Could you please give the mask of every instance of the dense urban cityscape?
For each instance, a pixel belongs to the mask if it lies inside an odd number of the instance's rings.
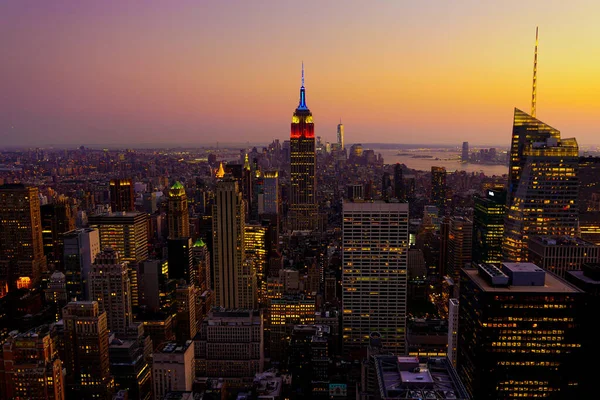
[[[6,141],[0,152],[0,399],[104,400],[313,399],[444,399],[467,400],[531,398],[564,399],[593,399],[598,351],[593,314],[600,304],[600,153],[581,150],[577,141],[537,118],[538,33],[536,29],[531,110],[514,109],[511,132],[506,131],[505,146],[472,145],[458,137],[454,146],[348,143],[342,118],[333,133],[319,129],[318,110],[310,110],[310,81],[305,79],[305,65],[298,63],[299,92],[297,105],[290,104],[291,120],[289,137],[244,145],[165,146],[18,146]]]

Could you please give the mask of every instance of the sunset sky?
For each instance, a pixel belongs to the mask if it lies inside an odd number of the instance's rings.
[[[273,138],[288,139],[291,116],[298,102],[301,61],[305,62],[307,103],[314,115],[316,135],[334,142],[336,125],[342,117],[348,143],[362,142],[471,144],[509,145],[514,106],[529,112],[536,24],[540,30],[537,118],[561,130],[563,137],[576,137],[581,146],[600,144],[600,3],[596,1],[365,1],[209,0],[137,1],[51,1],[7,0],[0,2],[0,142],[4,145],[70,145],[155,143],[169,145],[232,143],[269,143]]]

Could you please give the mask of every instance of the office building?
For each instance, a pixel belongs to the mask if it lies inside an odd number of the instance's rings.
[[[596,263],[586,263],[581,266],[581,270],[567,271],[565,275],[567,281],[577,287],[584,292],[584,303],[579,307],[580,313],[582,344],[582,350],[585,355],[585,359],[592,363],[600,357],[600,349],[597,338],[597,322],[596,318],[590,317],[590,310],[596,310],[600,309],[600,264]],[[580,387],[581,398],[585,398],[589,393],[593,393],[597,386],[597,373],[595,368],[583,368],[582,373],[582,381]]]
[[[449,301],[448,324],[448,336],[447,345],[448,343],[447,357],[454,367],[456,367],[457,358],[458,336],[458,324],[459,304],[459,300],[455,298],[451,298]]]
[[[202,239],[198,239],[193,245],[192,250],[193,262],[197,269],[196,274],[196,280],[195,285],[203,292],[212,288],[211,262],[210,261],[211,257],[206,244]]]
[[[145,213],[137,212],[113,212],[89,216],[89,226],[99,230],[101,248],[110,247],[119,253],[121,260],[133,263],[138,263],[148,258],[148,218]]]
[[[101,312],[97,301],[88,301],[82,302],[69,302],[63,310],[65,363],[67,382],[67,398],[78,399],[110,399],[114,384],[114,380],[110,372],[108,329],[106,312]]]
[[[193,259],[193,243],[191,237],[182,237],[174,239],[168,239],[167,243],[169,279],[185,280],[186,283],[195,283],[197,267],[196,269]]]
[[[600,246],[600,212],[586,212],[580,214],[579,219],[579,236],[584,240],[592,243],[596,245]]]
[[[68,299],[70,301],[78,300],[79,301],[87,300],[89,291],[88,276],[92,265],[97,255],[100,251],[99,230],[91,228],[85,228],[69,231],[62,235],[63,245],[63,258],[64,272],[66,280],[66,287]]]
[[[196,298],[198,295],[198,289],[192,284],[190,285],[181,285],[177,287],[175,294],[176,305],[177,309],[176,317],[177,321],[176,326],[176,339],[178,343],[182,343],[195,337],[197,332],[196,305]]]
[[[299,104],[292,117],[290,144],[290,163],[291,169],[289,206],[288,217],[290,230],[310,230],[316,227],[315,221],[317,220],[318,208],[317,203],[316,154],[314,130],[313,116],[306,104],[304,81],[304,69],[302,69],[302,85],[300,91],[300,99]]]
[[[194,344],[191,340],[181,344],[174,342],[168,342],[164,343],[153,353],[152,374],[154,400],[162,400],[167,393],[173,391],[191,391],[194,378]]]
[[[473,399],[510,399],[521,397],[574,398],[581,376],[580,368],[582,339],[577,317],[583,292],[563,280],[531,263],[505,263],[501,264],[479,264],[477,268],[465,269],[461,271],[459,311],[457,364],[459,375]]]
[[[145,356],[144,352],[143,341],[127,339],[122,339],[111,335],[112,338],[109,345],[109,352],[110,368],[115,380],[115,392],[123,390],[127,390],[128,399],[150,400],[152,397],[152,391],[151,368]]]
[[[446,192],[447,188],[446,183],[446,171],[445,167],[431,166],[431,196],[430,201],[440,210],[440,215],[444,215],[446,208]]]
[[[56,333],[47,325],[43,325],[25,332],[12,335],[4,342],[0,354],[0,380],[0,399],[55,400],[65,400],[65,386],[63,370],[63,364],[59,358],[57,345],[54,337]]]
[[[111,212],[131,212],[135,211],[135,201],[134,186],[131,179],[111,179],[109,186],[110,192]]]
[[[462,147],[461,157],[461,161],[464,163],[468,163],[469,161],[469,143],[467,142],[463,142]]]
[[[488,189],[485,196],[474,196],[474,202],[473,225],[473,238],[472,261],[475,263],[498,263],[503,260],[502,249],[502,243],[504,235],[504,222],[506,206],[506,193],[504,190],[492,189]]]
[[[365,348],[367,344],[366,338],[373,332],[380,332],[385,349],[402,354],[405,350],[407,282],[408,225],[408,204],[375,202],[371,203],[356,203],[344,202],[343,207],[343,255],[342,268],[344,343],[346,351],[350,351]]]
[[[232,180],[223,180],[218,182],[215,197],[215,203],[213,207],[213,257],[215,305],[227,308],[255,308],[257,303],[256,276],[250,265],[246,260],[244,248],[245,220],[245,209],[242,194],[239,190],[237,182]]]
[[[44,291],[46,303],[53,307],[55,317],[55,321],[59,321],[62,317],[62,308],[68,303],[69,299],[67,294],[66,281],[65,275],[59,271],[54,271],[48,280],[47,287]]]
[[[43,247],[39,192],[37,187],[28,187],[18,184],[0,185],[0,298],[8,292],[8,288],[30,288],[37,285],[42,273],[46,271],[46,260]]]
[[[110,248],[105,248],[102,252],[97,255],[94,263],[89,274],[90,299],[97,302],[100,312],[106,312],[107,318],[107,325],[110,332],[120,335],[125,335],[132,322],[132,310],[131,285],[128,270],[128,262],[122,262],[118,253]]]
[[[264,349],[262,312],[255,310],[229,310],[214,308],[202,323],[200,333],[194,340],[195,346],[196,376],[221,378],[230,383],[252,382],[255,374],[263,372],[264,364]]]
[[[267,239],[268,227],[258,223],[250,223],[245,225],[244,244],[245,254],[247,261],[251,263],[252,267],[256,274],[257,287],[258,291],[258,300],[263,301],[266,294],[267,246]]]
[[[402,166],[398,162],[394,167],[394,187],[395,197],[400,201],[405,201],[406,199]]]
[[[344,138],[344,126],[341,121],[341,119],[340,118],[340,122],[337,126],[337,144],[339,145],[339,149],[343,151],[345,149]]]
[[[258,203],[263,205],[259,208],[259,214],[275,215],[279,215],[280,207],[279,182],[279,172],[276,170],[268,170],[263,173],[263,179],[264,183],[263,188],[262,202]]]
[[[284,295],[280,298],[276,298],[268,300],[268,308],[267,319],[265,328],[267,339],[268,353],[273,360],[285,360],[287,355],[286,351],[289,343],[289,339],[295,325],[303,325],[314,324],[315,319],[316,303],[314,298],[308,298],[299,294],[289,295]],[[279,276],[284,276],[288,274],[282,274]],[[289,285],[284,284],[284,287]]]
[[[473,225],[472,221],[467,218],[459,216],[454,216],[450,218],[450,228],[448,240],[448,260],[446,274],[452,278],[455,282],[459,282],[459,276],[460,270],[471,263]]]
[[[184,186],[178,181],[170,188],[168,195],[168,239],[173,239],[186,238],[190,236],[189,222],[188,205],[187,197]]]
[[[505,259],[516,262],[527,260],[527,239],[534,235],[575,236],[578,228],[578,180],[577,176],[578,158],[578,146],[575,139],[562,139],[552,136],[543,141],[526,142],[516,161],[511,164],[511,177],[518,174],[518,179],[510,184],[514,186],[509,193],[509,204],[506,217],[503,247]],[[553,131],[559,136],[558,131]]]
[[[75,229],[75,219],[72,214],[70,205],[64,200],[60,200],[55,203],[47,204],[41,206],[42,229],[42,237],[44,249],[44,253],[47,259],[47,266],[49,271],[53,271],[57,269],[62,269],[62,257],[63,253],[61,235],[64,233]]]
[[[600,247],[576,237],[561,236],[557,237],[549,236],[533,236],[529,238],[528,247],[529,261],[549,272],[551,272],[565,279],[566,271],[581,270],[581,266],[585,263],[596,263],[600,261]]]

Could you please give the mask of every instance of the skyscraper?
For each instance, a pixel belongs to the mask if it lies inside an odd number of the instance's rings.
[[[458,334],[458,373],[473,399],[511,399],[519,397],[578,398],[575,394],[582,375],[580,354],[582,338],[577,319],[577,315],[583,293],[563,280],[530,263],[505,263],[499,266],[489,264],[480,264],[477,269],[463,269],[461,273]]]
[[[190,236],[188,206],[187,198],[184,186],[178,181],[170,188],[168,195],[168,238],[171,239],[186,238]]]
[[[38,283],[42,273],[46,271],[46,259],[43,248],[39,193],[37,187],[26,187],[20,184],[0,186],[0,297],[5,295],[8,287],[33,287]]]
[[[432,203],[438,207],[441,216],[443,216],[446,208],[445,206],[446,200],[446,171],[445,167],[431,166],[431,199]]]
[[[89,275],[90,299],[97,302],[100,310],[106,312],[108,329],[114,333],[125,335],[132,322],[131,284],[128,273],[127,262],[121,262],[119,254],[111,248],[105,248],[102,252],[97,255]]]
[[[277,170],[273,170],[271,171],[265,171],[263,175],[264,181],[262,203],[262,207],[259,206],[259,214],[278,215],[280,206],[279,187],[279,174]]]
[[[504,234],[504,226],[506,195],[506,190],[488,189],[485,197],[479,196],[474,196],[473,231],[473,240],[472,261],[475,263],[497,263],[503,261],[502,250],[502,242]]]
[[[526,244],[529,237],[533,235],[558,235],[575,236],[578,228],[578,180],[577,176],[578,160],[578,146],[575,139],[564,139],[549,137],[544,140],[526,143],[519,158],[525,162],[521,166],[515,163],[519,176],[509,194],[509,205],[506,216],[503,249],[505,259],[518,262],[527,260]]]
[[[588,263],[596,263],[600,261],[600,247],[576,237],[563,236],[559,237],[547,236],[531,236],[527,244],[528,255],[529,260],[545,270],[553,273],[562,278],[566,278],[566,271],[581,270],[582,265]]]
[[[110,373],[108,330],[106,312],[101,312],[97,302],[93,301],[71,302],[63,309],[64,332],[65,364],[68,390],[71,394],[70,398],[85,399],[110,399],[114,384],[114,380]]]
[[[372,332],[380,332],[385,349],[403,355],[405,348],[406,322],[407,274],[408,233],[408,204],[376,202],[370,203],[355,203],[345,202],[343,206],[343,260],[342,267],[344,342],[346,352],[367,347],[367,339]]]
[[[471,263],[472,245],[473,225],[472,221],[467,218],[458,216],[454,216],[450,218],[450,228],[448,240],[448,254],[447,275],[451,277],[455,283],[459,281],[459,274],[460,270]]]
[[[245,222],[245,208],[242,194],[239,190],[237,181],[232,180],[222,180],[217,183],[215,202],[213,206],[213,257],[214,275],[215,305],[227,308],[247,308],[252,309],[256,307],[256,276],[250,265],[246,261],[244,246]]]
[[[99,230],[91,228],[72,230],[62,235],[63,245],[63,261],[66,283],[67,297],[69,301],[79,300],[80,301],[88,299],[88,276],[96,256],[100,251]]]
[[[300,99],[299,104],[292,117],[290,145],[290,163],[291,169],[290,184],[289,221],[291,230],[309,230],[314,229],[318,210],[316,199],[316,153],[313,117],[306,104],[304,81],[304,69],[302,69],[302,85],[300,91]]]
[[[469,143],[467,142],[463,142],[462,147],[461,160],[463,163],[467,163],[469,160]]]
[[[340,118],[340,122],[337,126],[337,142],[341,151],[345,149],[344,140],[344,126],[341,121],[341,119]]]
[[[114,212],[131,212],[135,211],[135,199],[133,183],[131,179],[110,179],[110,189],[111,211]]]
[[[398,162],[394,167],[394,185],[395,197],[400,201],[406,201],[406,195],[404,185],[403,172],[402,167]]]
[[[111,247],[114,250],[118,251],[122,260],[132,263],[138,263],[148,258],[148,229],[147,214],[139,212],[114,212],[89,216],[89,223],[90,227],[96,227],[99,231],[101,248]]]
[[[71,208],[65,199],[59,199],[56,203],[41,205],[42,233],[42,237],[44,249],[44,253],[47,258],[48,270],[52,271],[58,269],[62,269],[62,255],[63,251],[62,246],[61,234],[75,229],[75,220],[71,212]]]

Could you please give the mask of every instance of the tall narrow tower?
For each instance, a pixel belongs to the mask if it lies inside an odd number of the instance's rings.
[[[340,122],[337,126],[337,142],[339,145],[341,150],[344,150],[344,126],[341,121],[341,119],[340,118]]]
[[[290,146],[291,184],[290,208],[289,212],[290,228],[294,230],[309,230],[314,229],[317,218],[316,187],[316,153],[313,117],[306,104],[304,81],[304,69],[302,66],[302,85],[300,89],[300,97],[299,104],[292,116]]]
[[[213,257],[216,306],[228,308],[246,308],[253,309],[256,305],[256,276],[250,264],[246,262],[244,247],[245,219],[245,207],[242,195],[239,189],[237,181],[231,180],[218,181],[213,209]]]
[[[186,238],[190,236],[189,231],[189,226],[188,205],[187,198],[184,186],[178,181],[170,188],[168,195],[168,223],[169,233],[168,238],[171,239]]]
[[[536,38],[534,56],[533,82],[532,87],[532,97],[531,116],[535,118],[536,116],[536,108],[537,86],[537,69],[538,47],[538,29],[536,26]]]

